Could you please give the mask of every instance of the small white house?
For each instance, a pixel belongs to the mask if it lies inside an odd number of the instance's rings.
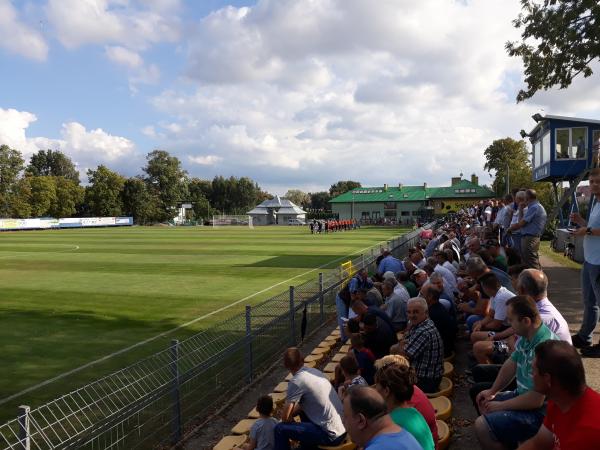
[[[252,222],[254,226],[259,225],[287,225],[290,219],[296,219],[305,221],[306,216],[306,212],[289,200],[275,195],[273,199],[266,200],[247,213],[248,215],[252,217]]]

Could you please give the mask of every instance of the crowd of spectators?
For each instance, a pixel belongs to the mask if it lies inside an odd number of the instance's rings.
[[[355,444],[366,449],[435,449],[438,435],[433,409],[425,394],[438,392],[444,369],[444,358],[451,355],[459,338],[472,343],[469,370],[470,392],[478,417],[473,427],[483,449],[600,449],[600,395],[587,386],[579,347],[584,356],[598,356],[590,338],[597,321],[600,292],[599,262],[600,246],[600,206],[594,207],[588,224],[578,216],[572,217],[586,232],[586,265],[583,271],[584,319],[581,331],[572,337],[563,315],[548,297],[548,278],[540,266],[538,251],[546,215],[533,190],[525,190],[497,202],[483,203],[461,211],[416,245],[402,261],[383,249],[374,274],[360,269],[337,295],[336,302],[341,338],[352,348],[340,363],[333,382],[317,369],[305,367],[298,348],[287,349],[283,364],[292,373],[281,423],[274,424],[261,414],[262,429],[276,450],[288,449],[290,440],[298,441],[303,449],[324,445],[337,445],[349,436]],[[592,172],[590,183],[596,195],[600,195],[600,171]],[[299,414],[301,422],[291,420]]]

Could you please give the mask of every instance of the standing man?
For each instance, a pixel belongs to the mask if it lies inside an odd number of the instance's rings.
[[[574,346],[582,349],[582,355],[588,357],[600,357],[600,344],[592,345],[592,335],[600,316],[600,201],[600,168],[595,168],[590,172],[589,181],[591,193],[596,197],[596,201],[591,211],[588,223],[577,213],[571,215],[571,221],[581,226],[572,233],[578,236],[584,236],[584,264],[581,273],[581,281],[584,306],[583,319],[580,330],[572,339]]]
[[[521,234],[521,255],[523,262],[528,268],[541,269],[539,261],[539,253],[540,239],[546,225],[547,214],[544,208],[537,199],[536,191],[532,189],[528,189],[525,193],[527,207],[527,211],[518,223],[511,225],[509,230],[513,231],[520,230]]]

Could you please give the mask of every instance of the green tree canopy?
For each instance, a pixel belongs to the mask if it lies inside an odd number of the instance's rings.
[[[27,173],[34,176],[48,176],[63,177],[74,181],[79,185],[79,174],[70,158],[60,151],[48,149],[49,150],[41,150],[31,156],[30,162],[26,169]]]
[[[89,213],[95,216],[118,216],[123,214],[122,190],[125,182],[125,178],[103,165],[99,165],[96,170],[89,169],[87,172],[89,183],[85,192],[86,205]]]
[[[125,215],[133,217],[135,223],[142,225],[153,223],[157,215],[158,203],[158,198],[149,191],[147,183],[140,176],[126,179],[123,186],[122,194],[123,210]]]
[[[194,218],[198,220],[202,218],[210,219],[212,212],[209,201],[206,195],[207,190],[207,180],[203,180],[198,178],[193,178],[188,182],[189,200],[193,205]],[[210,187],[210,182],[208,184]]]
[[[287,193],[283,196],[295,204],[301,207],[309,207],[311,200],[310,195],[300,190],[296,189],[291,189],[286,192]]]
[[[331,185],[329,192],[331,198],[333,198],[351,190],[357,188],[362,187],[360,182],[353,181],[347,180],[349,181],[339,181]]]
[[[146,174],[146,180],[149,190],[158,200],[155,219],[159,222],[164,222],[170,220],[175,217],[177,204],[184,200],[187,196],[187,173],[182,168],[180,160],[176,157],[163,150],[155,150],[147,155],[147,165],[143,169]]]
[[[562,89],[568,87],[576,76],[581,74],[585,77],[592,75],[591,62],[600,58],[600,3],[595,0],[521,0],[522,11],[513,23],[516,28],[522,29],[521,40],[507,43],[506,48],[509,55],[521,57],[525,67],[525,82],[527,87],[519,92],[517,101],[522,101],[533,96],[536,92],[558,86]]]
[[[331,198],[329,193],[325,191],[320,192],[312,193],[310,195],[310,208],[314,210],[331,210],[329,203],[328,203]]]
[[[4,217],[10,214],[11,211],[10,200],[12,193],[16,186],[19,175],[24,167],[24,160],[20,152],[5,145],[0,145],[0,214]]]
[[[56,178],[51,176],[32,176],[24,178],[29,180],[31,193],[30,197],[31,217],[40,217],[51,216],[52,206],[57,204],[56,185]]]
[[[507,168],[509,172],[510,188],[523,187],[528,187],[533,183],[528,151],[526,142],[523,139],[518,141],[511,138],[496,139],[485,149],[484,154],[486,161],[484,169],[495,176],[495,178],[492,188],[498,196],[506,194]]]

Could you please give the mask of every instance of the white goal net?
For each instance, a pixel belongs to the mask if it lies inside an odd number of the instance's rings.
[[[252,217],[247,215],[213,215],[212,222],[213,228],[224,226],[241,226],[246,227],[253,228]]]

